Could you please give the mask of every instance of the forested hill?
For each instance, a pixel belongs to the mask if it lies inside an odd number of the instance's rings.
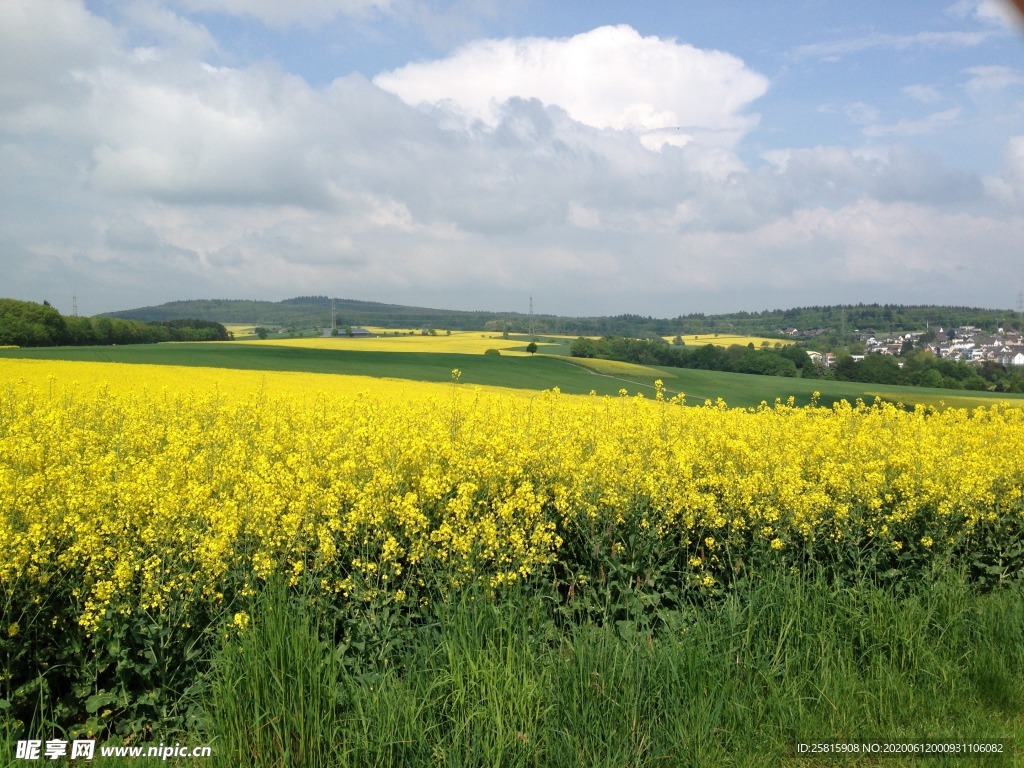
[[[958,327],[970,325],[994,332],[997,327],[1020,328],[1021,316],[1015,311],[947,306],[918,306],[867,304],[810,307],[710,315],[695,313],[664,319],[632,314],[606,317],[567,317],[509,312],[445,310],[348,299],[333,299],[339,325],[368,325],[389,328],[431,328],[455,330],[491,329],[522,333],[553,333],[632,336],[713,333],[772,336],[795,330],[804,335],[830,334],[844,337],[858,330],[878,333],[923,330],[928,326]],[[332,318],[332,299],[326,296],[304,296],[277,302],[242,300],[203,300],[177,301],[155,306],[109,313],[105,316],[156,322],[181,318],[196,318],[225,323],[240,323],[298,329],[328,327]]]
[[[107,313],[106,316],[149,321],[166,320],[181,317],[194,317],[221,322],[297,328],[325,327],[330,325],[332,317],[332,299],[325,296],[304,296],[276,302],[253,300],[194,300],[169,302],[161,305]],[[429,327],[459,329],[481,329],[487,323],[517,317],[513,314],[492,312],[470,312],[427,308],[348,299],[333,299],[338,325],[370,325],[394,328],[410,328]]]

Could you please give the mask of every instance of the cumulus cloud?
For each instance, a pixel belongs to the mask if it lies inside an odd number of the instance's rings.
[[[727,280],[740,295],[765,296],[763,308],[807,305],[813,296],[824,301],[848,300],[851,295],[869,296],[879,302],[935,303],[939,296],[960,296],[961,300],[981,302],[992,296],[991,275],[1015,275],[1015,239],[1024,234],[1024,221],[1006,222],[993,217],[963,213],[947,215],[929,206],[903,202],[887,203],[867,198],[836,207],[814,206],[797,208],[787,215],[775,217],[752,230],[739,232],[698,232],[684,235],[679,240],[679,253],[714,254],[714,258],[695,258],[682,273],[660,275],[659,283],[692,300],[700,293],[686,283],[689,275],[699,270],[702,290],[713,290]],[[983,262],[976,257],[978,242],[987,243]]]
[[[74,74],[100,66],[109,60],[105,52],[120,47],[120,35],[110,24],[89,14],[80,3],[73,0],[16,0],[5,5],[3,23],[0,27],[0,110],[4,132],[29,132],[52,129],[59,121],[61,105],[79,106],[87,96]]]
[[[305,137],[297,118],[317,116],[316,98],[303,81],[267,67],[238,70],[194,63],[154,82],[142,68],[94,71],[81,76],[92,92],[93,121],[104,124],[94,143],[92,182],[103,191],[119,194],[145,194],[165,200],[196,203],[269,201],[314,203],[327,193],[304,143]]]
[[[590,127],[633,132],[648,146],[683,145],[692,140],[707,146],[732,147],[757,124],[757,117],[743,111],[768,89],[768,80],[728,53],[703,50],[671,40],[642,36],[632,28],[624,25],[597,29],[565,39],[528,38],[478,41],[465,46],[443,60],[412,64],[377,76],[373,83],[400,96],[406,103],[435,105],[493,127],[500,122],[502,105],[511,98],[532,99],[562,108],[573,119]]]
[[[633,311],[665,315],[748,307],[771,288],[773,305],[881,298],[875,287],[885,284],[895,301],[978,301],[998,270],[1014,265],[1024,233],[1019,212],[1024,195],[1024,137],[1011,140],[1001,170],[983,179],[948,167],[940,158],[905,146],[799,147],[766,152],[748,167],[737,155],[737,144],[758,125],[748,110],[767,90],[767,80],[735,57],[637,33],[629,27],[607,27],[566,39],[484,40],[434,62],[409,65],[373,80],[347,74],[320,88],[272,63],[224,66],[205,27],[164,7],[144,3],[117,23],[101,19],[73,0],[11,0],[0,36],[0,252],[5,288],[24,298],[50,299],[64,311],[73,292],[84,314],[191,297],[284,298],[313,292],[457,308],[520,309],[531,292],[550,311],[580,314]],[[872,127],[879,122],[872,107],[859,104],[851,113]],[[879,128],[876,139],[912,134],[906,123],[899,130]],[[957,115],[937,111],[924,125],[951,123]],[[983,250],[986,268],[963,262]]]
[[[784,214],[801,208],[822,206],[833,208],[848,206],[867,197],[883,202],[903,202],[941,207],[952,204],[979,201],[983,195],[982,182],[977,176],[945,167],[934,155],[906,146],[897,145],[886,149],[857,150],[841,147],[820,147],[769,152],[764,155],[768,165],[760,175],[771,177],[770,186],[783,198],[792,201],[788,209],[775,211]]]
[[[984,180],[985,190],[991,197],[1012,210],[1019,212],[1024,206],[1024,136],[1016,136],[1011,138],[1006,147],[1004,154],[1004,167],[1001,173],[988,177]]]

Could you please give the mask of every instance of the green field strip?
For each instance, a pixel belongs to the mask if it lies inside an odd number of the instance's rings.
[[[558,388],[566,394],[618,395],[621,389],[653,397],[653,379],[659,377],[665,381],[667,398],[683,392],[689,406],[720,398],[733,407],[752,407],[792,397],[796,406],[809,405],[814,392],[819,392],[818,403],[827,406],[842,400],[872,402],[877,398],[911,407],[918,403],[939,408],[991,406],[1004,401],[1018,407],[1024,406],[1024,396],[992,393],[753,375],[656,366],[632,366],[624,373],[603,372],[586,368],[586,361],[543,354],[528,357],[426,352],[394,352],[321,349],[223,342],[142,345],[32,348],[0,350],[0,358],[21,358],[299,372],[362,376],[430,382],[450,382],[452,369],[460,369],[462,385],[494,386],[537,391]]]

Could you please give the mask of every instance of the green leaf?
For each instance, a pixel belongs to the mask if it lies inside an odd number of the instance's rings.
[[[91,695],[86,701],[86,711],[91,714],[95,714],[100,708],[111,704],[116,701],[116,695],[104,691],[100,691],[99,693]]]

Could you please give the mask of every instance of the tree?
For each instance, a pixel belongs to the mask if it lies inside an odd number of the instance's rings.
[[[797,369],[802,371],[811,365],[811,360],[805,349],[795,344],[791,344],[782,347],[778,352],[782,357],[791,360],[795,365]]]
[[[728,370],[730,363],[729,358],[725,350],[720,347],[710,344],[706,344],[694,351],[689,359],[690,363],[687,367],[705,370]]]
[[[263,340],[268,337],[268,332],[266,328],[261,326],[259,326],[254,329],[255,333],[259,339]]]
[[[115,343],[113,324],[111,318],[101,317],[99,318],[92,318],[93,332],[99,344],[110,344]]]
[[[88,318],[75,316],[65,317],[65,321],[69,336],[69,343],[73,345],[88,345],[97,343],[92,326]]]
[[[40,304],[12,299],[0,299],[0,344],[5,345],[30,346],[49,346],[68,343],[69,336],[65,321],[58,311],[47,303]]]
[[[766,375],[795,377],[797,373],[796,365],[790,360],[774,352],[765,350],[760,351],[754,350],[748,350],[735,362],[733,367],[736,372]]]
[[[843,381],[855,381],[856,371],[856,363],[850,355],[840,355],[832,368],[833,376],[836,380]]]
[[[867,383],[897,384],[900,374],[900,369],[898,363],[892,356],[881,354],[868,354],[856,367],[855,380]]]
[[[580,335],[570,346],[570,355],[574,357],[587,358],[593,358],[596,354],[596,346],[592,340]]]
[[[831,373],[828,367],[822,362],[812,362],[809,365],[803,368],[801,373],[803,378],[818,379],[827,379],[831,378]]]
[[[526,351],[532,355],[536,353],[538,347],[536,343],[531,341],[526,347]]]

